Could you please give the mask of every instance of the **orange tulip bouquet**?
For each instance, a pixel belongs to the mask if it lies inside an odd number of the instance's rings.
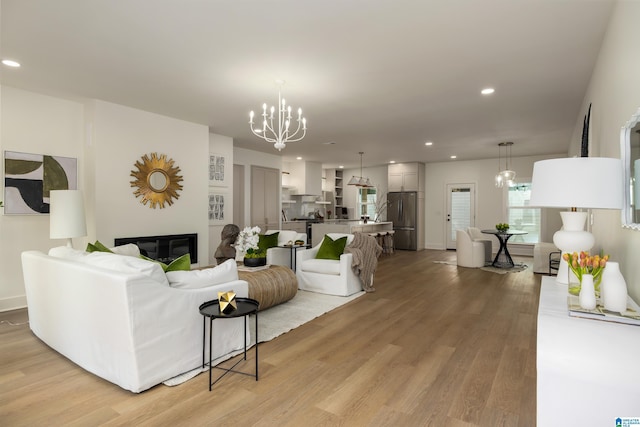
[[[582,280],[582,276],[586,274],[592,274],[595,290],[599,292],[603,271],[609,258],[609,255],[597,255],[591,256],[588,251],[581,251],[580,253],[574,252],[571,254],[567,253],[563,254],[563,258],[568,264],[569,268],[576,276],[581,284]],[[569,286],[569,293],[576,295],[580,292],[580,286],[570,287]]]

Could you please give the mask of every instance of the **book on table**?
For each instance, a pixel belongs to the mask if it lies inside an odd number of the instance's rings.
[[[578,317],[625,324],[640,326],[640,311],[636,303],[630,300],[629,300],[626,311],[622,313],[605,310],[599,299],[597,302],[596,308],[591,310],[582,308],[580,305],[578,296],[568,295],[567,300],[569,315],[573,317]]]

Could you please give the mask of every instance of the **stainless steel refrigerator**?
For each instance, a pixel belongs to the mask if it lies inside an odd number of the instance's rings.
[[[394,236],[394,244],[396,249],[417,250],[417,219],[418,207],[417,192],[389,192],[386,197],[389,203],[387,207],[387,220],[393,222]]]

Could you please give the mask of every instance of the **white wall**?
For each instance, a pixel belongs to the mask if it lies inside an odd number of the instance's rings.
[[[93,130],[91,153],[95,164],[93,189],[95,212],[95,227],[89,231],[89,240],[97,239],[107,245],[112,245],[115,238],[190,233],[198,233],[198,245],[199,263],[207,265],[208,245],[208,170],[209,136],[208,127],[102,101],[92,101],[93,116],[90,120]],[[175,162],[174,166],[180,168],[183,189],[178,192],[179,198],[173,200],[173,205],[152,209],[149,203],[144,206],[134,194],[135,189],[129,183],[135,179],[130,175],[136,162],[145,154],[155,153],[164,154]]]
[[[592,103],[590,141],[590,155],[607,157],[620,158],[620,129],[640,107],[640,56],[638,52],[638,40],[640,40],[640,1],[619,1],[615,6],[590,84],[585,96],[581,113],[577,119],[570,154],[578,153],[583,119],[589,103]],[[621,228],[621,216],[619,211],[594,210],[593,233],[596,239],[596,251],[601,248],[611,255],[611,261],[618,261],[628,286],[629,292],[636,302],[640,302],[640,264],[637,260],[640,252],[640,232]]]
[[[6,150],[40,154],[49,154],[81,159],[83,154],[83,107],[81,103],[55,98],[21,90],[2,85],[0,96],[0,120],[1,125],[0,138],[0,148],[2,152]],[[0,215],[0,311],[26,306],[20,255],[22,251],[35,249],[46,251],[51,247],[62,242],[49,240],[49,215]],[[83,189],[82,180],[84,175],[83,162],[78,161],[79,188]],[[4,161],[2,161],[2,172],[4,177]],[[3,191],[0,200],[5,200]]]
[[[427,163],[425,167],[425,220],[426,226],[425,247],[432,249],[446,249],[446,225],[447,199],[446,188],[447,184],[475,184],[476,192],[476,216],[475,225],[479,228],[494,228],[495,224],[501,222],[506,222],[505,212],[503,208],[504,189],[495,188],[494,179],[497,170],[497,159],[489,159],[474,161],[451,161],[439,163]],[[530,157],[516,157],[512,159],[513,170],[517,172],[517,179],[528,180],[532,176],[533,164],[536,161],[559,156],[532,156]],[[552,233],[560,228],[559,216],[554,222],[555,215],[550,215],[545,212],[546,224],[543,240],[551,237]],[[498,251],[498,244],[494,242],[494,251]]]
[[[209,229],[207,215],[209,134],[208,127],[101,101],[77,102],[3,86],[0,95],[0,149],[78,158],[79,181],[78,188],[84,191],[89,236],[73,240],[75,248],[84,248],[87,242],[98,239],[111,246],[115,237],[130,237],[159,234],[199,233],[198,251],[201,265],[209,263]],[[45,252],[51,247],[61,245],[63,241],[49,239],[49,215],[1,215],[0,223],[0,311],[24,307],[26,303],[20,257],[23,250],[39,250]],[[175,161],[183,178],[183,188],[174,204],[163,209],[152,209],[141,204],[130,184],[133,179],[130,175],[136,161],[143,155],[152,152],[166,155]],[[214,151],[229,150],[230,142],[213,136],[212,141]]]
[[[209,150],[210,154],[217,154],[225,157],[225,174],[229,179],[229,184],[226,186],[211,186],[208,191],[219,192],[225,195],[225,223],[220,225],[209,225],[209,244],[208,265],[216,265],[214,254],[221,241],[221,233],[225,224],[233,222],[233,170],[234,158],[233,139],[229,137],[216,134],[210,133],[209,138]],[[200,264],[205,265],[202,261]]]

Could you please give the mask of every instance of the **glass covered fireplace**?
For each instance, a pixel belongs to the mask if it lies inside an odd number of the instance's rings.
[[[164,263],[169,263],[179,257],[187,253],[190,254],[191,263],[197,263],[198,259],[197,246],[197,232],[190,234],[167,235],[155,236],[134,237],[120,238],[116,238],[114,242],[116,246],[133,243],[139,247],[142,254],[148,257]]]

